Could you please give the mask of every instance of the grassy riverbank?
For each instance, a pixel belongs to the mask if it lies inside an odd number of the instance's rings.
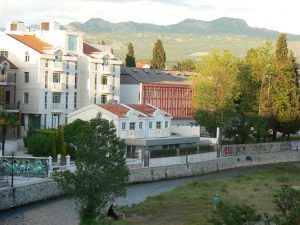
[[[213,208],[213,198],[214,194],[219,193],[221,201],[233,203],[245,203],[255,208],[259,213],[270,212],[274,211],[274,205],[272,202],[274,193],[279,190],[283,184],[300,186],[300,167],[299,163],[293,163],[291,164],[281,164],[275,165],[271,171],[265,172],[255,172],[248,175],[239,175],[232,178],[226,178],[221,180],[209,182],[201,182],[196,181],[187,185],[179,186],[173,190],[164,194],[154,197],[150,197],[143,203],[120,209],[120,211],[125,212],[126,216],[126,221],[116,221],[113,225],[135,225],[139,224],[148,225],[203,225],[208,224],[207,220]]]

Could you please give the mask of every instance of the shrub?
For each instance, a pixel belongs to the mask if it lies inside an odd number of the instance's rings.
[[[33,155],[34,156],[49,156],[49,141],[48,137],[43,134],[39,133],[35,133],[27,138],[27,144],[29,153]]]

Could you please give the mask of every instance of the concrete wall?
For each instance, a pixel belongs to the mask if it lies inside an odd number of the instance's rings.
[[[61,193],[57,187],[56,183],[51,179],[42,179],[38,182],[36,182],[12,188],[8,188],[0,190],[1,199],[0,210],[8,209],[11,208],[19,206],[38,201],[51,198],[57,196]]]
[[[199,136],[200,139],[200,126],[190,125],[182,125],[178,124],[176,125],[172,125],[171,128],[171,132],[174,133],[179,134],[183,136]]]
[[[188,156],[187,158],[185,155],[181,156],[168,157],[156,158],[151,158],[149,161],[149,167],[153,167],[166,166],[180,164],[186,164],[186,162],[193,163],[203,161],[212,160],[217,158],[217,152],[207,152],[209,153],[205,153],[189,155]]]
[[[190,176],[194,176],[218,171],[233,168],[251,166],[257,165],[278,163],[282,162],[286,162],[299,161],[300,159],[299,152],[293,151],[288,151],[284,152],[273,153],[263,154],[254,154],[250,156],[251,160],[245,156],[237,156],[220,158],[213,160],[206,161],[195,163],[191,163],[179,165],[172,165],[168,166],[147,168],[135,169],[131,169],[129,181],[131,183],[147,182],[159,180],[176,178]]]

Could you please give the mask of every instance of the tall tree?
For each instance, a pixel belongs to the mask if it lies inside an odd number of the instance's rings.
[[[128,51],[126,55],[125,64],[125,66],[130,67],[136,67],[136,64],[134,54],[134,48],[131,42],[130,44],[129,42],[128,47]]]
[[[116,135],[116,129],[113,123],[101,118],[101,114],[98,114],[96,118],[88,122],[88,126],[84,125],[84,130],[77,133],[76,137],[72,137],[68,140],[73,141],[72,145],[76,148],[76,153],[77,157],[75,161],[76,167],[76,171],[73,173],[67,171],[59,174],[55,175],[55,179],[66,194],[76,199],[80,204],[80,215],[82,220],[89,218],[93,219],[98,216],[102,209],[107,205],[108,201],[113,201],[114,198],[121,196],[125,196],[126,192],[125,186],[128,179],[129,173],[125,160],[123,150],[124,144]]]
[[[165,69],[166,58],[166,54],[161,40],[159,39],[158,38],[156,42],[155,42],[153,50],[152,55],[151,67],[155,69]]]
[[[193,85],[194,93],[194,97],[193,99],[195,108],[197,112],[196,118],[198,118],[198,123],[208,128],[208,133],[214,133],[217,126],[224,127],[224,123],[227,117],[231,114],[235,104],[234,101],[239,95],[239,91],[236,87],[239,70],[238,64],[239,59],[227,50],[223,52],[214,51],[209,55],[203,57],[196,65],[196,76],[192,77],[191,81]]]
[[[13,129],[17,128],[19,123],[18,118],[18,116],[13,113],[4,111],[0,111],[0,126],[1,130],[2,148],[2,156],[4,156],[5,152],[5,145],[7,133],[9,129]]]
[[[288,58],[288,50],[286,34],[285,33],[281,33],[278,38],[277,40],[276,47],[276,57],[277,61],[283,63],[287,62]]]

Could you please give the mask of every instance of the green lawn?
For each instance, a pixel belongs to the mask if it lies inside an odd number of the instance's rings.
[[[274,194],[283,184],[300,186],[300,163],[292,163],[288,164],[281,164],[275,165],[271,171],[267,172],[254,172],[248,175],[242,175],[211,182],[194,182],[183,186],[179,186],[173,190],[164,194],[154,197],[150,197],[144,202],[140,204],[122,208],[118,210],[126,213],[126,221],[116,221],[113,225],[127,225],[131,224],[154,225],[183,225],[210,224],[206,221],[213,209],[213,196],[218,193],[221,201],[233,203],[245,203],[255,208],[259,213],[270,212],[274,211],[274,205],[272,202]]]

